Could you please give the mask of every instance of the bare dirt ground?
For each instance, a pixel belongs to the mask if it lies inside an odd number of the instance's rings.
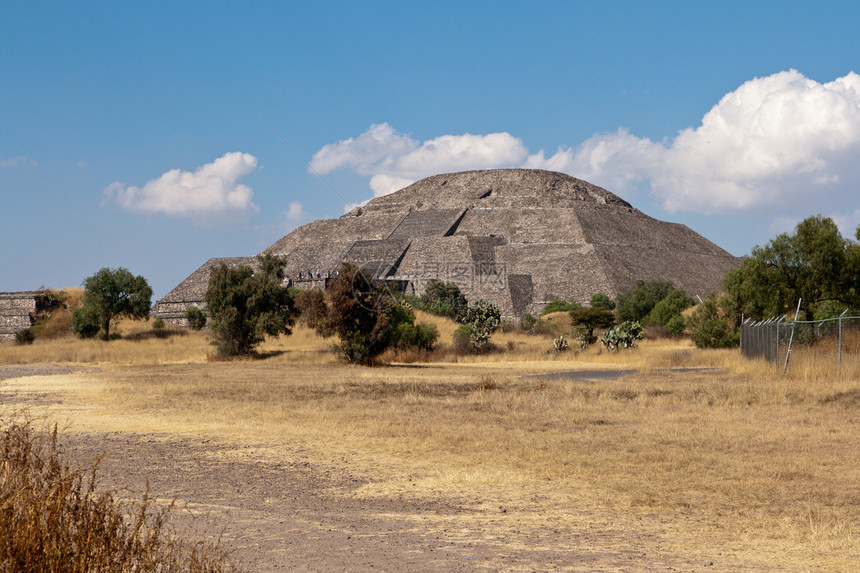
[[[658,523],[643,523],[639,530],[615,529],[602,518],[591,521],[586,514],[580,530],[541,528],[519,522],[518,514],[533,520],[530,508],[514,503],[490,507],[444,494],[426,501],[400,496],[371,498],[352,494],[367,481],[352,474],[348,457],[332,467],[300,455],[287,462],[270,462],[254,451],[166,434],[135,434],[120,430],[107,433],[64,432],[63,443],[72,459],[82,462],[99,459],[100,486],[117,489],[120,496],[138,500],[148,485],[150,497],[162,502],[176,501],[180,532],[187,526],[222,535],[222,545],[249,571],[295,571],[734,571],[747,569],[721,560],[718,547],[711,556],[680,555],[663,546],[669,541]],[[3,391],[2,379],[31,375],[50,376],[70,373],[69,367],[35,366],[0,366],[0,404],[52,403],[62,397],[45,394],[22,395]],[[480,523],[496,523],[491,534],[481,531]]]

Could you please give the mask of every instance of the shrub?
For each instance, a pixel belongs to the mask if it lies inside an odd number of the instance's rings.
[[[727,299],[718,299],[715,293],[710,293],[702,303],[695,309],[690,317],[689,325],[691,338],[698,348],[727,348],[739,345],[739,329],[736,321],[732,316],[728,307]]]
[[[660,301],[664,299],[674,288],[673,282],[665,280],[652,280],[648,281],[638,280],[632,288],[618,295],[616,310],[617,319],[622,322],[631,321],[642,321]]]
[[[85,306],[75,309],[72,315],[72,330],[81,338],[88,339],[93,338],[98,334],[100,329],[99,318],[99,312],[94,306],[86,305]]]
[[[668,326],[669,321],[675,317],[680,315],[682,311],[694,305],[694,300],[686,294],[683,290],[677,289],[673,289],[663,299],[656,303],[652,309],[644,319],[643,323],[651,325],[662,326]]]
[[[675,338],[681,337],[686,327],[686,321],[682,315],[679,314],[674,316],[666,323],[666,327]]]
[[[190,306],[184,314],[190,328],[194,330],[200,330],[205,327],[207,320],[205,313],[199,308],[195,306]]]
[[[635,348],[637,345],[636,341],[642,339],[644,335],[644,331],[642,325],[636,321],[625,321],[624,323],[614,326],[606,331],[601,340],[602,344],[611,352],[613,352],[620,348]]]
[[[301,312],[301,319],[325,338],[336,336],[340,339],[335,348],[345,361],[370,365],[383,351],[392,346],[399,349],[416,348],[430,350],[438,338],[438,330],[432,325],[414,325],[414,313],[409,306],[397,303],[389,288],[374,282],[357,267],[350,263],[344,263],[340,268],[336,279],[332,281],[325,293],[318,291],[305,291],[297,298],[297,305]]]
[[[157,511],[146,494],[139,503],[124,503],[113,491],[97,491],[97,461],[88,467],[72,466],[60,455],[56,427],[50,436],[35,431],[25,423],[8,423],[4,421],[0,429],[0,571],[37,571],[70,572],[97,571],[106,573],[206,572],[239,571],[217,546],[205,541],[190,542],[175,533],[169,523],[172,507]]]
[[[479,350],[489,344],[491,334],[498,328],[501,318],[501,313],[498,307],[487,301],[480,300],[475,303],[468,306],[459,318],[459,322],[471,326],[471,341],[473,346]]]
[[[590,300],[590,306],[593,308],[598,308],[611,311],[615,309],[616,305],[615,301],[611,300],[608,296],[602,293],[595,293]]]
[[[443,316],[455,319],[467,306],[467,301],[456,284],[452,282],[446,282],[436,279],[430,279],[424,293],[417,300],[412,299],[411,304],[420,310],[439,316]]]
[[[16,344],[20,345],[24,345],[33,344],[35,336],[31,328],[27,328],[17,332],[15,335],[15,340]]]
[[[562,300],[554,300],[546,304],[546,305],[541,312],[541,316],[555,312],[570,311],[580,308],[580,304],[572,301],[570,302]]]
[[[548,335],[552,334],[558,325],[542,319],[535,317],[527,312],[523,317],[520,325],[522,330],[526,333],[532,335]]]

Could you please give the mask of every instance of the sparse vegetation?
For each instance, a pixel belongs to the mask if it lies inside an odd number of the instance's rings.
[[[97,479],[97,463],[81,467],[73,466],[61,455],[56,427],[51,435],[35,431],[27,422],[0,419],[0,571],[71,573],[97,571],[108,573],[142,572],[214,573],[239,571],[217,546],[205,540],[189,539],[178,536],[170,529],[171,506],[158,509],[146,495],[136,504],[121,502],[113,491],[99,489]]]

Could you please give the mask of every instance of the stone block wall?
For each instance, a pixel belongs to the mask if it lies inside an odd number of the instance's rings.
[[[16,333],[32,326],[33,320],[30,315],[36,311],[39,293],[35,291],[25,291],[23,292],[12,292],[0,293],[0,341],[6,341],[14,339]]]

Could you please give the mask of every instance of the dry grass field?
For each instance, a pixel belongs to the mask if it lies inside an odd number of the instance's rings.
[[[427,541],[403,547],[382,546],[371,528],[350,541],[366,549],[345,554],[322,516],[313,530],[290,525],[290,515],[268,516],[277,533],[256,548],[269,556],[256,562],[263,570],[369,570],[378,551],[377,569],[387,570],[408,556],[411,569],[625,571],[689,570],[728,571],[860,571],[860,352],[847,353],[838,377],[834,354],[821,348],[795,350],[785,377],[772,364],[744,360],[737,351],[702,351],[681,340],[645,340],[638,349],[611,354],[595,347],[583,353],[547,354],[552,339],[515,334],[494,335],[500,354],[458,358],[443,348],[430,356],[387,356],[390,366],[368,368],[337,364],[326,343],[304,327],[262,346],[262,358],[224,362],[211,360],[212,346],[204,333],[184,333],[164,339],[145,337],[149,324],[121,324],[125,339],[111,342],[56,339],[27,346],[0,345],[0,365],[50,365],[73,370],[61,375],[0,378],[0,401],[40,419],[54,420],[78,436],[149,436],[159,444],[175,441],[211,447],[199,463],[233,464],[243,459],[294,467],[306,463],[321,475],[349,475],[349,481],[321,481],[316,494],[355,510],[354,519],[397,524],[402,535]],[[197,510],[216,513],[247,557],[254,548],[231,518],[230,502],[198,503]],[[278,534],[333,556],[310,567],[300,549],[278,553]],[[447,543],[447,562],[427,552],[429,539]],[[437,322],[445,342],[455,325],[421,316]],[[339,532],[361,529],[342,515]],[[155,473],[181,470],[167,466],[148,468]],[[110,475],[114,485],[122,486],[122,472]],[[277,507],[276,494],[260,497]]]

